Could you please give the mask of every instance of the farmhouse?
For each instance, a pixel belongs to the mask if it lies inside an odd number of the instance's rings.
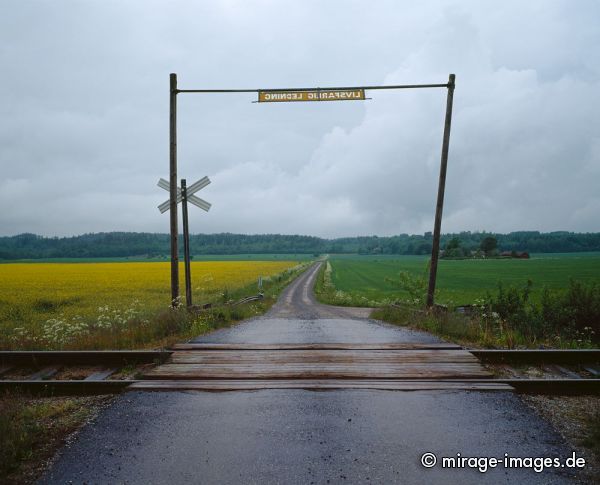
[[[524,251],[523,252],[517,251],[504,251],[500,253],[500,256],[505,257],[509,257],[523,259],[529,259],[530,257],[529,253]]]

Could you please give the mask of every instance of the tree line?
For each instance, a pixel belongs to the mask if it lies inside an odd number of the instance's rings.
[[[388,237],[368,236],[328,239],[310,236],[270,234],[260,235],[249,235],[225,233],[192,235],[190,239],[191,253],[196,255],[255,254],[265,253],[284,254],[316,254],[335,253],[419,255],[431,254],[432,235],[428,232],[422,235],[402,234]],[[0,260],[54,258],[135,257],[160,258],[170,255],[168,234],[122,232],[108,232],[66,237],[46,237],[33,234],[0,237]],[[531,253],[600,251],[600,233],[589,233],[521,231],[505,234],[478,232],[465,232],[444,234],[441,238],[441,247],[452,246],[458,241],[465,251],[480,249],[485,238],[495,238],[498,251],[526,251]]]

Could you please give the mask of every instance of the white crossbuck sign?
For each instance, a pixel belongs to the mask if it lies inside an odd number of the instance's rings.
[[[211,183],[208,177],[206,176],[186,188],[187,196],[187,201],[208,212],[211,206],[210,203],[194,195],[193,194]],[[169,192],[170,190],[170,186],[168,181],[162,178],[158,181],[158,186]],[[168,200],[159,205],[158,208],[162,214],[163,213],[170,209],[170,198]],[[177,203],[181,202],[182,198],[181,188],[177,186]]]

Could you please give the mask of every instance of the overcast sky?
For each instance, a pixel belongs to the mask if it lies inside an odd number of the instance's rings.
[[[169,195],[155,185],[160,177],[168,178],[168,73],[177,72],[180,88],[261,88],[429,83],[446,83],[450,72],[457,76],[442,232],[483,229],[488,231],[539,230],[600,231],[600,3],[594,0],[462,1],[187,1],[62,1],[3,0],[0,4],[0,234],[68,235],[104,231],[168,232],[170,218],[155,208]],[[207,174],[213,183],[197,194],[214,204],[209,214],[191,206],[191,232],[280,233],[326,236],[378,235],[432,231],[439,168],[446,89],[366,92],[372,100],[322,103],[253,103],[256,94],[179,94],[179,175],[191,182]]]

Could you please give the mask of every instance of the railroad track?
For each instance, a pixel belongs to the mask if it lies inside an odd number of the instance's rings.
[[[117,393],[126,390],[178,390],[191,389],[207,391],[248,390],[275,388],[333,389],[349,388],[401,390],[513,390],[520,393],[566,395],[581,394],[600,395],[600,349],[582,350],[466,350],[453,344],[421,345],[399,344],[282,344],[273,345],[213,344],[181,344],[170,350],[158,351],[0,351],[0,390],[18,390],[44,395],[102,394]]]
[[[171,351],[124,350],[126,351],[0,351],[0,391],[9,390],[19,390],[34,394],[55,395],[75,395],[108,394],[121,392],[136,381],[135,376],[145,369],[165,362],[171,355]]]

